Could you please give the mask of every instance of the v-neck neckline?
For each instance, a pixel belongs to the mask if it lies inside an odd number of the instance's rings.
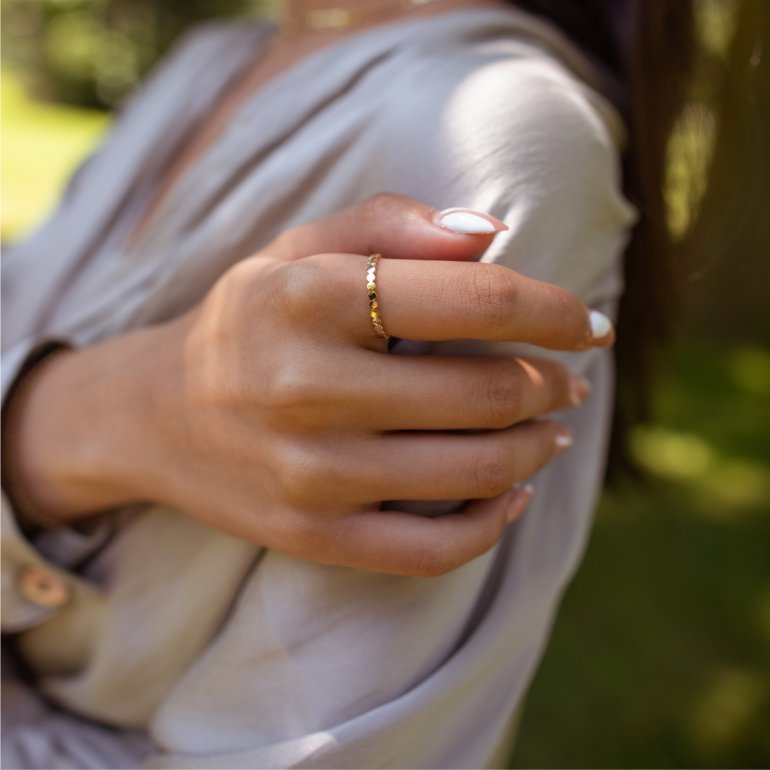
[[[247,45],[244,45],[244,56],[238,57],[233,67],[221,78],[211,96],[199,109],[176,142],[170,158],[150,185],[146,201],[138,207],[136,220],[129,229],[125,250],[129,253],[135,253],[157,226],[158,216],[163,213],[178,187],[183,184],[194,169],[201,163],[227,132],[228,128],[227,122],[212,141],[206,144],[201,152],[182,168],[168,187],[164,184],[167,173],[173,172],[173,165],[180,152],[184,152],[190,141],[195,141],[195,135],[201,129],[207,107],[215,109],[219,98],[245,76],[247,69],[256,65],[265,54],[272,38],[271,25],[266,23],[258,23],[253,30],[254,34],[247,37]],[[236,118],[246,104],[255,94],[251,93],[246,95],[234,109],[230,117],[230,121]],[[249,50],[254,45],[260,46],[256,52]]]
[[[153,183],[147,204],[139,206],[135,224],[130,229],[125,248],[125,254],[133,255],[150,246],[163,230],[165,216],[184,192],[205,169],[209,166],[241,124],[249,123],[254,113],[260,110],[272,96],[298,80],[305,81],[304,75],[324,71],[324,65],[330,62],[340,67],[348,67],[348,58],[344,55],[352,49],[362,52],[357,58],[370,61],[404,45],[437,24],[452,28],[464,28],[463,19],[469,17],[488,17],[490,23],[525,16],[530,20],[530,16],[514,8],[483,6],[484,7],[454,9],[438,15],[403,19],[364,29],[311,52],[288,65],[247,94],[234,109],[222,131],[182,171],[158,201],[155,196],[162,181],[162,176]],[[274,35],[278,33],[277,25],[269,22],[258,22],[253,25],[253,35],[248,35],[237,43],[244,46],[244,53],[216,86],[219,90],[228,88],[265,54]],[[202,106],[178,141],[174,152],[181,151],[200,122],[206,108]],[[143,223],[149,207],[154,207],[147,221]],[[256,45],[260,46],[260,51],[248,50]],[[141,232],[135,232],[141,223]],[[205,101],[211,107],[211,99]]]

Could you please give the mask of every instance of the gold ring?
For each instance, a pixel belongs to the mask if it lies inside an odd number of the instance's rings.
[[[367,288],[370,318],[375,331],[378,336],[384,339],[389,339],[389,335],[385,332],[379,310],[379,304],[377,299],[376,270],[379,261],[382,255],[378,253],[369,255],[367,265]]]

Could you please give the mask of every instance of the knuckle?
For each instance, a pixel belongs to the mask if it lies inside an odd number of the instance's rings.
[[[246,258],[235,263],[227,268],[214,285],[205,298],[204,303],[207,307],[217,306],[217,319],[221,316],[230,319],[238,309],[246,310],[262,297],[262,280],[263,270],[258,260],[253,258]],[[228,312],[222,314],[222,308]]]
[[[274,294],[279,305],[291,318],[304,319],[321,304],[318,296],[320,288],[324,286],[324,271],[321,261],[314,257],[309,257],[287,264],[284,268],[276,273],[274,280]]]
[[[512,464],[502,451],[496,445],[479,453],[474,464],[471,466],[469,484],[472,493],[472,497],[481,498],[493,497],[503,492],[514,482],[515,472]]]
[[[382,220],[395,209],[402,207],[404,201],[403,197],[397,194],[389,192],[382,192],[365,199],[361,204],[364,210],[365,216],[376,222]]]
[[[538,413],[548,412],[563,405],[569,401],[570,383],[570,372],[565,366],[559,363],[545,359],[529,359],[522,362],[526,375],[527,387],[532,387],[537,396]]]
[[[511,426],[515,421],[522,394],[522,385],[519,366],[513,361],[501,360],[492,367],[484,385],[484,391],[482,395],[483,402],[486,406],[487,427],[496,428],[503,428]]]
[[[324,483],[326,476],[324,465],[320,453],[309,448],[295,443],[278,450],[276,466],[276,480],[281,492],[282,500],[291,505],[311,505],[318,500],[319,491]]]
[[[424,546],[416,553],[411,572],[414,576],[427,578],[438,577],[458,568],[472,559],[487,551],[495,545],[505,531],[506,523],[504,519],[496,518],[484,522],[476,532],[470,543],[466,537],[461,544],[447,534],[438,535],[433,538],[429,546]]]
[[[517,301],[518,289],[514,276],[510,270],[496,265],[478,265],[480,269],[469,271],[469,279],[468,294],[474,302],[484,324],[493,330],[504,327],[510,315],[512,305]]]
[[[261,390],[261,397],[263,404],[269,408],[281,421],[286,418],[287,413],[302,412],[320,404],[323,400],[320,390],[317,373],[311,371],[309,366],[299,360],[293,360],[282,365],[274,367],[265,381]]]
[[[247,258],[236,261],[225,270],[219,281],[230,281],[238,283],[245,282],[251,282],[253,277],[259,270],[259,260],[254,257],[247,257]]]

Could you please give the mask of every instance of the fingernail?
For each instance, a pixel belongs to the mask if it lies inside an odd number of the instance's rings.
[[[557,432],[554,440],[557,451],[562,452],[567,450],[573,443],[573,436],[571,431],[567,427],[562,427]]]
[[[591,384],[585,377],[579,374],[572,374],[570,378],[569,393],[569,400],[572,405],[578,406],[585,402],[591,391]]]
[[[591,333],[593,339],[600,339],[605,337],[613,331],[613,324],[607,316],[596,310],[591,310],[589,313],[589,318]]]
[[[435,221],[443,228],[459,234],[490,234],[508,230],[508,226],[497,218],[468,209],[452,208],[439,212],[435,217]]]
[[[507,522],[510,523],[516,520],[524,511],[531,501],[534,493],[534,488],[530,483],[522,487],[518,487],[515,492],[511,507],[507,515]]]

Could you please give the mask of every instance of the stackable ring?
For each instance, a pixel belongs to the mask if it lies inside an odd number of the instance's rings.
[[[377,265],[382,255],[378,253],[369,255],[367,265],[367,287],[370,319],[378,337],[389,340],[389,336],[385,331],[379,311],[379,305],[377,297],[376,274]]]

